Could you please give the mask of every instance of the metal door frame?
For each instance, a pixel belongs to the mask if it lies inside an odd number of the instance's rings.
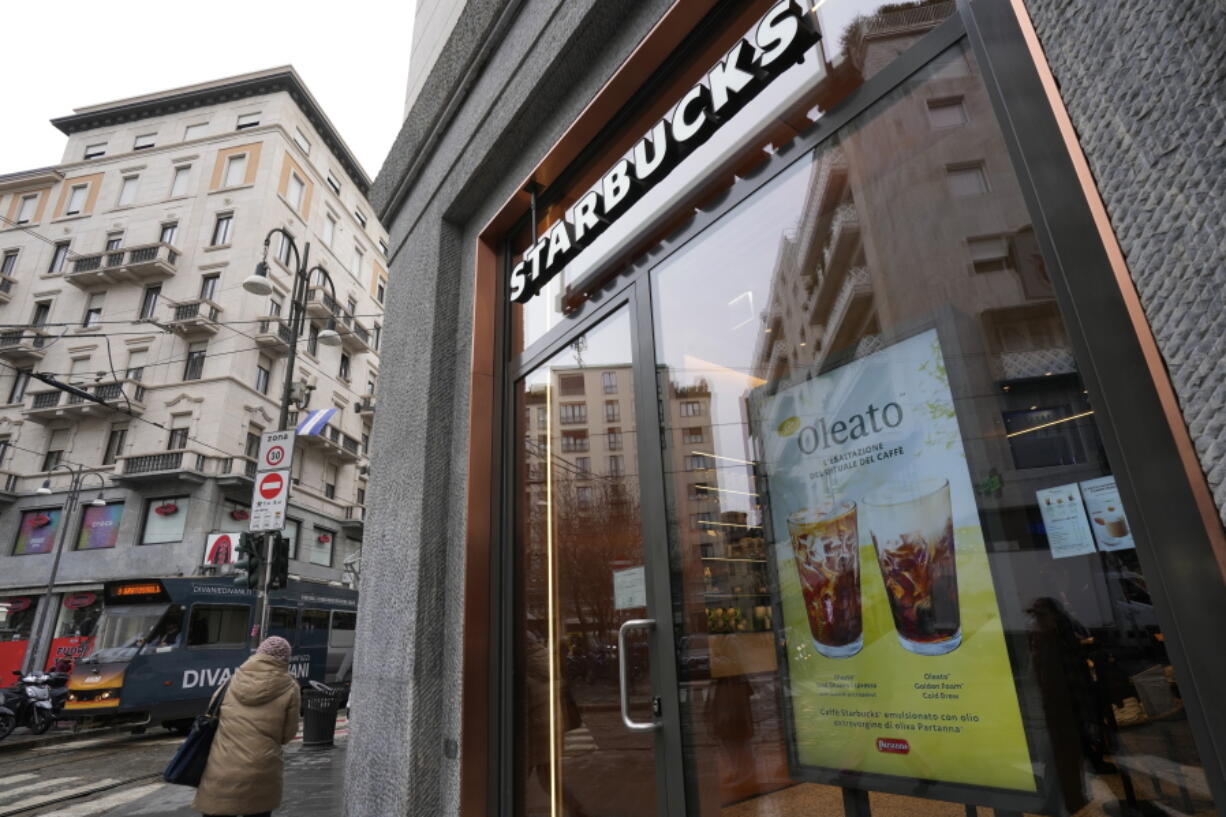
[[[640,515],[648,615],[658,622],[650,639],[649,668],[652,695],[662,703],[654,740],[658,816],[685,814],[679,703],[671,609],[670,565],[665,511],[661,430],[654,370],[654,345],[649,295],[644,270],[616,282],[599,300],[573,317],[566,317],[528,351],[509,364],[504,377],[502,439],[517,441],[515,403],[517,383],[581,336],[625,308],[630,318],[631,370],[634,393],[635,451],[638,461]],[[502,564],[498,581],[500,585],[498,647],[503,657],[498,666],[500,742],[501,813],[513,814],[515,778],[515,709],[513,669],[517,567],[511,549],[517,516],[514,451],[506,449],[501,464],[504,512],[501,520]]]

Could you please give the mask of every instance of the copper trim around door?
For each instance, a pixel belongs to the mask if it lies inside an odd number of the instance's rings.
[[[1092,173],[1030,17],[1022,0],[1010,0],[1025,42],[1048,100],[1105,250],[1169,427],[1220,570],[1226,579],[1226,532],[1182,413],[1159,347],[1145,313],[1135,284]]]

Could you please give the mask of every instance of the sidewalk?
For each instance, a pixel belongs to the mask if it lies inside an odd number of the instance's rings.
[[[288,817],[338,817],[342,812],[343,780],[346,753],[347,735],[338,733],[335,746],[330,749],[304,749],[298,740],[285,748],[285,770],[282,805],[273,814]],[[156,784],[156,789],[140,798],[104,812],[98,813],[97,817],[199,817],[199,813],[191,809],[190,805],[196,789],[166,784]]]

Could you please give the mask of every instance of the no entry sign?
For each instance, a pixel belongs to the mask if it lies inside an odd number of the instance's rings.
[[[284,527],[288,503],[290,476],[288,469],[257,473],[254,487],[249,524],[249,530],[253,532],[280,531]]]
[[[284,489],[286,482],[280,472],[270,472],[260,476],[259,483],[259,491],[260,495],[263,499],[270,500],[276,499]]]

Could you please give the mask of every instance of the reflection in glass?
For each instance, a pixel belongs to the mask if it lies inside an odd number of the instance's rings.
[[[829,711],[794,711],[788,661],[825,661],[830,683],[871,651],[872,633],[886,632],[899,654],[933,664],[967,658],[986,624],[970,630],[964,569],[972,556],[998,632],[1016,691],[1036,794],[1005,801],[999,788],[960,783],[962,796],[1043,815],[1145,813],[1216,814],[1183,707],[1127,521],[1026,208],[987,97],[969,52],[955,47],[806,159],[795,163],[651,271],[675,614],[690,799],[694,813],[782,817],[843,813],[840,792],[824,782],[883,789],[870,798],[875,814],[964,814],[963,807],[930,799],[949,795],[911,771],[865,777],[842,774],[906,749],[897,732],[866,729],[835,769],[802,768],[796,763],[792,719],[802,716],[837,740]],[[810,507],[781,531],[771,524],[772,485],[761,454],[764,436],[794,433],[785,426],[765,430],[755,420],[755,399],[806,384],[925,332],[934,330],[972,489],[965,509],[952,508],[949,483],[885,490],[843,509]],[[856,23],[853,4],[830,1],[818,14],[844,14],[843,57],[863,75],[871,74],[932,25],[947,3],[902,4]],[[956,544],[953,520],[961,512],[978,521],[983,541],[972,554]],[[780,587],[804,586],[808,617],[784,621]],[[841,655],[861,617],[864,649]],[[859,561],[837,543],[856,530]],[[913,754],[893,768],[914,770],[927,759]],[[869,594],[881,599],[881,618],[870,619]],[[973,742],[960,748],[969,765],[977,753]],[[1058,488],[1050,506],[1038,498]]]
[[[624,621],[646,616],[643,546],[641,531],[629,315],[624,308],[522,379],[517,387],[516,522],[516,710],[518,746],[515,782],[517,813],[527,815],[570,815],[574,817],[646,817],[655,813],[653,736],[627,732],[618,709],[618,629]],[[636,631],[629,637],[632,717],[650,721],[648,646],[644,632]]]

